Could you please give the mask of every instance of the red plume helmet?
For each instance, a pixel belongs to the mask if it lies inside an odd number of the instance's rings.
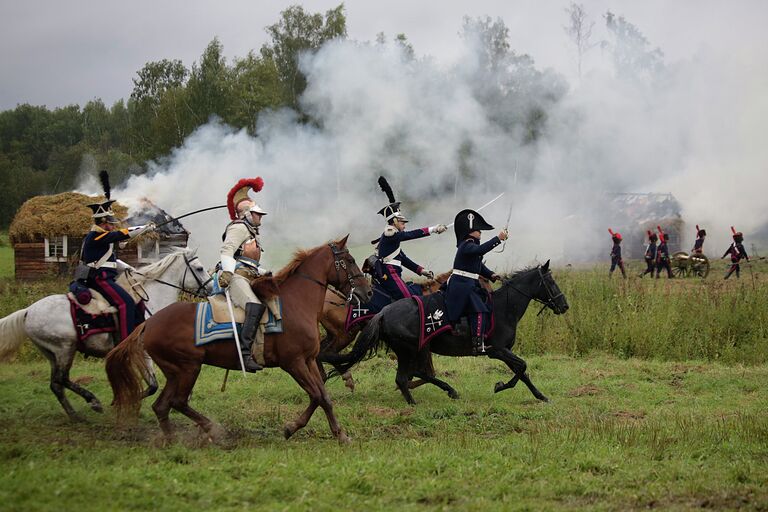
[[[608,228],[608,230],[611,236],[616,239],[618,240],[622,240],[622,237],[620,233],[616,232],[614,233],[611,228]]]
[[[254,178],[244,178],[239,180],[235,186],[231,189],[227,195],[227,199],[226,203],[230,217],[234,221],[237,217],[237,205],[242,201],[248,199],[248,190],[250,189],[257,193],[262,189],[264,183],[262,177],[258,177]]]

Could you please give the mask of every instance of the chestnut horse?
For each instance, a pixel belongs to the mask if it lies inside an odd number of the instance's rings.
[[[285,425],[284,432],[286,439],[305,426],[318,406],[322,407],[328,419],[332,434],[341,442],[349,441],[336,418],[316,361],[320,345],[317,319],[323,306],[327,285],[332,285],[350,297],[354,294],[360,301],[368,301],[372,295],[370,286],[346,247],[347,237],[307,251],[298,251],[293,260],[274,277],[282,300],[283,320],[283,333],[265,335],[264,356],[267,367],[279,367],[290,374],[309,395],[309,407],[294,421]],[[176,303],[159,311],[108,354],[106,368],[120,418],[128,413],[137,416],[140,405],[141,390],[139,379],[144,362],[143,351],[147,352],[166,377],[167,381],[153,408],[165,437],[170,438],[173,433],[168,414],[172,408],[193,420],[208,435],[216,424],[190,407],[187,403],[203,363],[233,370],[240,370],[239,356],[234,341],[194,346],[194,322],[197,305],[193,303]]]

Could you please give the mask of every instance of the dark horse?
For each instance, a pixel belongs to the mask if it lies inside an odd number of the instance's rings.
[[[372,293],[370,286],[347,249],[346,238],[306,251],[299,251],[291,262],[274,277],[282,300],[283,320],[283,333],[265,335],[264,356],[268,367],[279,367],[290,374],[309,395],[309,407],[294,421],[285,425],[284,434],[287,439],[306,424],[317,407],[322,407],[328,419],[332,433],[341,443],[348,440],[336,418],[316,362],[319,349],[318,315],[322,309],[327,286],[332,285],[348,296],[356,295],[359,300],[368,301]],[[120,417],[128,413],[138,414],[141,394],[139,375],[144,363],[143,353],[144,349],[166,376],[167,382],[153,408],[166,439],[173,435],[169,415],[171,407],[194,421],[209,435],[215,424],[187,404],[203,363],[233,370],[240,370],[238,352],[233,341],[194,346],[194,324],[196,303],[176,303],[159,311],[107,355],[106,369]]]
[[[473,346],[469,336],[456,336],[449,332],[437,336],[420,353],[418,346],[420,328],[418,307],[412,299],[401,299],[385,308],[371,319],[360,335],[353,349],[348,355],[336,357],[331,361],[338,372],[347,371],[368,354],[376,351],[381,339],[397,354],[398,366],[395,382],[408,403],[415,404],[407,383],[415,376],[444,389],[453,398],[458,396],[454,389],[444,381],[423,373],[419,368],[420,354],[428,349],[437,354],[456,357],[472,355]],[[494,392],[514,387],[519,380],[523,381],[538,400],[549,401],[534,385],[526,372],[527,365],[524,360],[511,351],[515,341],[517,325],[533,299],[558,314],[565,313],[569,307],[563,294],[554,280],[548,262],[543,265],[520,271],[507,280],[492,294],[495,318],[495,327],[486,347],[488,357],[501,360],[515,373],[509,382],[497,382]]]

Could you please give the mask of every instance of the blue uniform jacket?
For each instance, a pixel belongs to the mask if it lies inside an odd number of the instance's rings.
[[[611,251],[611,256],[612,260],[619,261],[622,259],[621,256],[621,248],[620,243],[614,242],[614,244]]]
[[[127,228],[113,231],[105,231],[93,230],[89,231],[84,240],[83,245],[81,259],[84,263],[88,264],[96,262],[106,254],[109,249],[110,245],[130,238]],[[110,277],[114,277],[117,273],[115,269],[107,268],[103,269]],[[106,262],[116,262],[117,256],[114,251]]]
[[[669,252],[668,247],[666,242],[662,242],[658,247],[657,254],[657,262],[664,262],[669,261]]]
[[[482,289],[479,280],[453,274],[448,281],[446,299],[447,314],[449,322],[455,323],[466,313],[491,313],[490,308],[486,301],[486,292]],[[479,275],[490,279],[494,273],[482,263],[483,256],[502,243],[497,236],[482,244],[476,239],[469,237],[459,244],[455,258],[453,268],[459,270]]]
[[[749,259],[747,254],[742,243],[732,243],[728,249],[723,256],[724,257],[730,254],[732,263],[738,263],[742,259]]]
[[[649,243],[645,253],[645,258],[646,260],[655,261],[656,259],[658,245],[654,242],[650,242],[652,243]]]

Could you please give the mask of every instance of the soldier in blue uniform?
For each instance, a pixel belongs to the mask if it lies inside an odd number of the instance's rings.
[[[659,278],[661,270],[665,269],[669,279],[673,279],[671,268],[669,251],[668,247],[669,235],[662,232],[660,235],[660,243],[657,250],[656,271],[656,278]]]
[[[706,234],[706,229],[700,229],[697,224],[697,236],[692,250],[692,254],[697,255],[703,255],[703,245],[705,240]]]
[[[466,208],[456,215],[454,225],[457,242],[457,250],[453,266],[452,274],[447,284],[446,305],[448,321],[454,324],[459,321],[462,316],[467,315],[470,326],[470,331],[476,354],[485,352],[484,335],[492,312],[488,300],[487,294],[481,287],[479,280],[480,275],[494,282],[500,278],[483,264],[483,256],[509,237],[505,229],[485,243],[480,243],[481,231],[495,229],[477,212]]]
[[[130,294],[115,282],[118,274],[115,244],[155,229],[154,223],[130,228],[118,228],[119,222],[110,207],[115,201],[109,199],[108,187],[104,186],[108,201],[87,205],[93,212],[94,224],[85,237],[81,253],[81,261],[75,276],[81,283],[100,292],[108,302],[117,309],[120,341],[133,331],[134,327],[144,319],[136,319],[136,305]]]
[[[745,259],[749,262],[749,258],[743,245],[743,236],[742,232],[737,232],[732,228],[734,241],[725,252],[721,259],[722,259],[729,255],[731,259],[731,265],[725,275],[724,279],[728,279],[735,271],[737,279],[740,277],[740,265],[739,263],[741,259]]]
[[[650,231],[648,231],[649,242],[645,252],[644,258],[647,266],[646,270],[638,276],[642,278],[645,274],[650,274],[653,279],[653,276],[655,267],[655,263],[657,256],[657,242],[658,238],[656,234]]]
[[[399,209],[400,202],[396,201],[391,188],[384,177],[379,177],[379,185],[387,195],[389,204],[377,212],[385,218],[387,225],[380,238],[373,242],[378,244],[376,252],[377,260],[374,275],[374,287],[382,291],[393,301],[421,294],[421,286],[406,284],[402,278],[402,268],[404,267],[419,275],[430,278],[434,277],[434,273],[417,264],[407,257],[400,247],[401,242],[422,238],[434,233],[440,234],[447,230],[446,226],[439,224],[435,226],[405,231],[408,220]]]
[[[610,229],[608,230],[612,237],[613,245],[610,255],[611,259],[611,265],[609,273],[611,277],[617,266],[618,266],[622,273],[623,278],[626,279],[627,277],[621,253],[621,247],[622,237],[620,233],[616,232],[615,233]]]

